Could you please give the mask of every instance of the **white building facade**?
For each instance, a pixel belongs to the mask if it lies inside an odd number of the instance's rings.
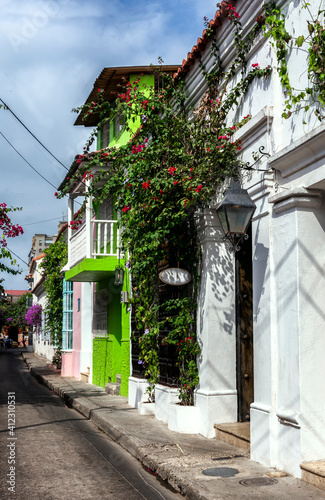
[[[232,253],[224,240],[214,205],[204,211],[199,222],[198,229],[202,250],[202,268],[198,315],[198,336],[202,349],[199,361],[200,383],[197,389],[195,406],[199,409],[195,431],[209,437],[214,437],[214,424],[232,423],[242,420],[250,421],[251,459],[301,477],[301,463],[325,459],[325,365],[324,361],[325,349],[325,216],[324,201],[325,179],[325,124],[314,115],[315,107],[312,103],[309,110],[295,112],[287,119],[282,117],[286,96],[279,77],[275,49],[261,32],[256,38],[247,57],[248,66],[258,63],[260,67],[272,66],[271,77],[254,81],[236,109],[229,114],[229,127],[249,114],[252,118],[235,134],[242,142],[241,160],[254,164],[253,153],[261,158],[243,177],[242,184],[257,206],[252,222],[249,248],[245,246],[246,256]],[[308,35],[308,21],[317,17],[319,2],[311,0],[309,10],[303,8],[304,2],[277,2],[285,18],[286,29],[293,37],[288,46],[287,64],[292,86],[299,89],[308,88],[307,53],[295,45],[295,37]],[[189,105],[197,108],[207,89],[197,58],[193,64],[192,52],[183,63]],[[222,23],[215,25],[215,36],[226,71],[233,62],[235,55],[230,22],[224,18]],[[235,2],[240,14],[244,34],[250,31],[261,12],[262,1]],[[155,416],[164,421],[168,420],[167,404],[177,398],[177,391],[157,385]],[[145,382],[130,378],[130,401],[135,407],[145,390]],[[200,54],[206,69],[211,70],[215,62],[210,50],[211,40]],[[250,350],[245,347],[247,341],[253,342]],[[245,294],[245,281],[249,289]]]

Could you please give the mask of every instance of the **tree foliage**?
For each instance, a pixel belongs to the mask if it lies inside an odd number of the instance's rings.
[[[21,273],[21,270],[11,267],[16,265],[16,261],[13,257],[10,251],[7,247],[7,239],[15,237],[23,233],[22,227],[18,224],[13,224],[8,214],[15,211],[22,210],[21,208],[8,207],[5,203],[0,203],[0,229],[1,233],[0,244],[0,272],[8,273],[14,275]],[[10,261],[10,265],[3,262],[2,259],[6,259]],[[0,281],[3,281],[3,277]]]

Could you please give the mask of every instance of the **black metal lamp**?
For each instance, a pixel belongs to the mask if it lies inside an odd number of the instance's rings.
[[[117,286],[122,286],[124,281],[124,269],[121,267],[117,266],[115,269],[115,278],[114,285]]]
[[[243,239],[247,239],[249,237],[246,233],[256,208],[256,206],[252,199],[248,195],[247,190],[241,188],[239,181],[234,181],[230,188],[226,193],[222,202],[217,206],[216,211],[226,238],[230,241],[235,252],[241,249],[239,245]]]

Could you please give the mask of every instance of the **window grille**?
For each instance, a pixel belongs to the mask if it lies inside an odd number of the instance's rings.
[[[63,279],[63,317],[62,340],[62,350],[69,350],[73,349],[73,282],[69,282]]]

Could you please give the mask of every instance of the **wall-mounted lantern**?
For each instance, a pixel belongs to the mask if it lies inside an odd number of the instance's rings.
[[[121,267],[117,266],[115,269],[115,276],[114,285],[117,286],[122,286],[124,281],[124,269]]]
[[[248,195],[247,190],[241,188],[239,181],[234,181],[230,188],[228,189],[222,202],[217,206],[216,211],[226,238],[231,242],[234,251],[240,250],[240,244],[242,240],[248,238],[247,233],[248,228],[256,208],[256,206],[252,199]]]

